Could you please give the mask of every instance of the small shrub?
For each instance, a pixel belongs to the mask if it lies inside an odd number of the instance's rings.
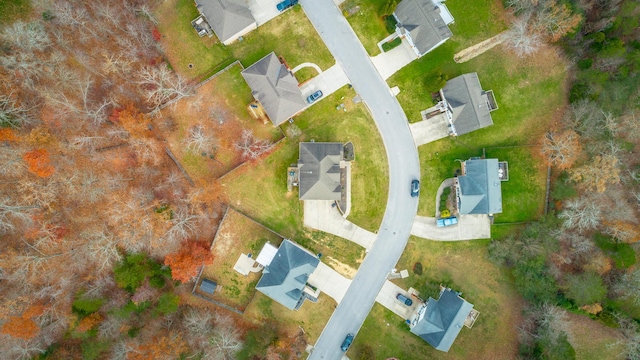
[[[629,243],[616,243],[613,238],[599,233],[595,233],[594,238],[595,244],[608,256],[614,261],[616,267],[620,269],[626,269],[632,266],[636,263],[636,255],[634,250]]]
[[[88,299],[79,297],[72,303],[72,311],[76,314],[81,317],[85,317],[91,315],[99,310],[103,303],[103,299]]]
[[[385,52],[389,51],[394,48],[398,46],[402,43],[402,39],[398,37],[388,42],[382,44],[382,50]]]
[[[164,315],[173,313],[177,311],[179,303],[179,297],[172,293],[164,293],[158,300],[157,305],[155,311],[154,310],[155,315]]]
[[[395,17],[393,15],[383,16],[383,18],[387,32],[388,31],[389,34],[393,34],[396,30],[397,21]]]
[[[446,75],[439,71],[428,74],[424,79],[425,85],[425,89],[429,92],[433,93],[437,92],[445,86],[448,79]]]
[[[567,297],[575,302],[579,306],[597,303],[603,300],[606,296],[608,291],[601,278],[598,274],[591,272],[588,272],[576,275],[570,274],[565,277],[566,285],[564,290]]]
[[[413,270],[414,274],[418,275],[422,275],[423,271],[423,267],[421,263],[422,262],[416,262],[413,267]]]
[[[591,68],[593,61],[590,59],[583,59],[579,61],[578,61],[577,65],[579,69],[584,70]]]

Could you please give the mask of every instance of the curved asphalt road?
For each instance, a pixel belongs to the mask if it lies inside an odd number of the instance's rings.
[[[342,67],[353,86],[370,110],[383,140],[386,149],[389,166],[389,196],[386,211],[375,244],[360,267],[343,300],[338,306],[321,334],[309,359],[326,359],[333,360],[342,358],[341,344],[348,333],[357,333],[371,309],[380,290],[390,271],[396,264],[406,245],[417,210],[418,198],[410,198],[410,181],[419,178],[420,173],[418,154],[405,114],[397,101],[391,94],[388,86],[374,67],[356,35],[332,0],[302,0],[301,3],[306,14],[337,61]]]

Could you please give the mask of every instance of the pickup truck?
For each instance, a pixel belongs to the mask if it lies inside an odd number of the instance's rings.
[[[278,11],[281,12],[291,7],[292,7],[298,3],[298,0],[284,0],[276,5]]]

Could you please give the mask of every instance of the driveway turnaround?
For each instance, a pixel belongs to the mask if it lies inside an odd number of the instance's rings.
[[[332,0],[301,0],[302,7],[337,62],[342,68],[356,91],[369,109],[381,135],[386,150],[389,168],[389,194],[385,214],[373,247],[365,258],[343,299],[337,307],[316,343],[309,359],[340,359],[343,353],[339,348],[347,333],[357,333],[365,320],[386,280],[387,276],[400,257],[406,245],[417,209],[418,199],[410,197],[410,184],[413,179],[419,179],[420,171],[417,150],[411,134],[406,116],[396,99],[391,94],[389,88],[374,66],[356,35]]]
[[[448,122],[445,114],[440,114],[440,115],[414,123],[409,125],[415,142],[417,147],[449,136]]]
[[[307,283],[315,287],[335,300],[339,304],[342,300],[352,281],[343,276],[327,265],[322,262],[320,262],[317,268],[308,278]]]
[[[371,250],[376,239],[376,234],[373,233],[359,227],[347,220],[341,215],[337,208],[333,207],[334,201],[330,200],[304,200],[304,225],[308,227],[329,233],[343,238],[352,241],[365,248],[367,252]]]
[[[305,98],[320,89],[323,93],[323,97],[328,96],[349,83],[349,80],[342,69],[340,65],[336,64],[323,72],[322,72],[317,76],[311,79],[300,86],[300,89],[304,98]]]
[[[407,40],[403,39],[401,44],[387,52],[383,52],[375,57],[371,57],[371,60],[382,78],[386,80],[399,70],[418,58],[417,54],[411,48]]]
[[[440,241],[456,241],[465,240],[486,239],[491,237],[491,224],[488,215],[458,215],[458,224],[444,227],[436,227],[436,218],[432,217],[428,217],[416,216],[414,222],[411,234],[421,238]]]

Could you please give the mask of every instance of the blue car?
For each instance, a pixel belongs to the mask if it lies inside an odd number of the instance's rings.
[[[310,95],[306,98],[307,103],[311,104],[312,103],[318,99],[323,96],[323,94],[321,90],[319,90]]]
[[[298,3],[298,0],[284,0],[276,5],[278,11],[282,12],[283,11],[291,7],[292,7]]]
[[[420,183],[419,180],[413,180],[411,183],[411,197],[417,197],[419,194],[420,187]]]
[[[348,334],[344,340],[341,346],[341,350],[344,352],[346,352],[349,348],[354,338],[354,334]]]

